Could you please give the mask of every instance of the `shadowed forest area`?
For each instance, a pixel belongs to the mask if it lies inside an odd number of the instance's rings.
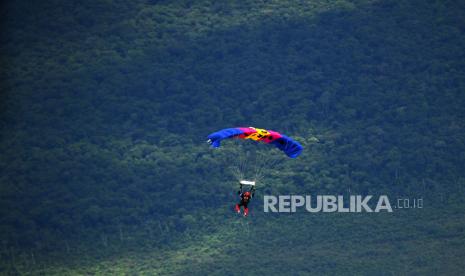
[[[51,1],[6,1],[0,5],[0,259],[0,274],[11,275],[205,275],[240,275],[246,268],[249,275],[395,274],[458,275],[464,273],[465,245],[465,128],[465,1],[304,1],[156,1],[143,0]],[[232,209],[237,200],[237,182],[229,168],[240,158],[249,158],[246,148],[229,141],[216,151],[205,143],[208,133],[235,126],[252,126],[279,131],[294,138],[305,148],[301,156],[292,160],[267,144],[253,145],[261,152],[273,156],[276,166],[265,166],[248,218],[237,216]],[[306,213],[275,214],[263,212],[263,195],[388,195],[394,204],[397,198],[422,199],[425,207],[374,213]]]

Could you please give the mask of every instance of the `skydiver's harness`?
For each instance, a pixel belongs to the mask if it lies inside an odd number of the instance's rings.
[[[239,204],[239,206],[244,206],[246,209],[249,202],[250,202],[251,198],[253,198],[255,192],[255,188],[253,185],[248,192],[250,192],[250,197],[247,197],[243,194],[245,193],[243,190],[243,186],[244,185],[240,184],[240,188],[238,192],[239,196],[240,196],[241,200]]]

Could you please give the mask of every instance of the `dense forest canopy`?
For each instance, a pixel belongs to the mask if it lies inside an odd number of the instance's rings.
[[[103,256],[134,250],[160,251],[167,256],[190,255],[200,241],[217,247],[223,238],[237,241],[244,226],[259,238],[251,245],[257,253],[267,254],[275,246],[287,246],[285,235],[293,244],[307,244],[298,239],[304,231],[314,233],[310,240],[330,240],[342,248],[353,245],[362,232],[379,230],[378,223],[389,225],[402,224],[425,241],[446,236],[453,238],[450,250],[458,258],[463,255],[463,219],[453,210],[463,210],[465,145],[465,5],[462,1],[133,1],[7,1],[0,6],[0,49],[2,65],[0,69],[0,239],[3,245],[0,271],[9,273],[23,269],[34,271],[61,262],[73,262],[62,257],[86,252],[90,263]],[[424,198],[429,210],[421,213],[409,212],[383,219],[318,215],[304,223],[298,216],[286,218],[262,214],[260,195],[254,203],[255,212],[247,223],[230,216],[236,184],[228,168],[235,147],[212,151],[205,142],[207,134],[219,129],[236,126],[253,126],[280,131],[293,137],[305,147],[303,154],[296,160],[281,159],[277,167],[268,168],[258,194],[374,194],[404,195]],[[400,259],[409,268],[373,261],[372,266],[397,272],[457,272],[459,263],[453,258],[444,266],[429,261],[446,249],[446,243],[437,242],[426,250],[421,260]],[[326,273],[344,272],[344,258],[336,254],[334,263],[315,263],[315,272]],[[243,250],[224,243],[219,252],[214,251],[207,259]],[[368,242],[397,239],[386,232],[366,237]],[[221,259],[212,271],[227,272],[234,262]],[[308,272],[304,260],[293,259],[294,273]],[[157,272],[186,273],[174,257],[170,269]],[[405,234],[404,239],[411,243],[402,253],[407,254],[416,246],[412,236]],[[256,274],[278,272],[280,267],[256,269]],[[363,220],[367,228],[359,228],[352,221]],[[333,240],[331,235],[345,237],[344,241]],[[440,218],[451,218],[441,222],[444,228],[436,226]],[[353,236],[334,225],[343,225]],[[194,262],[199,274],[203,266]],[[362,268],[353,264],[354,273]],[[324,257],[324,247],[317,250]],[[267,237],[276,244],[265,243]]]

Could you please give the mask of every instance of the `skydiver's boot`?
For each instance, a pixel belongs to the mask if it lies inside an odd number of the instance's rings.
[[[244,215],[245,217],[248,216],[249,209],[248,208],[244,208]]]
[[[239,215],[240,213],[240,208],[239,204],[236,204],[235,206],[235,210]]]

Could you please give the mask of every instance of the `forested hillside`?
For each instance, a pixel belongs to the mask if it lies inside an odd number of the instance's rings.
[[[243,264],[250,274],[458,274],[463,273],[464,246],[465,138],[465,1],[180,1],[113,1],[6,1],[0,5],[0,100],[0,274],[148,274],[239,274]],[[230,143],[215,151],[205,143],[208,133],[234,126],[253,126],[279,131],[296,139],[305,148],[302,155],[292,160],[267,145],[257,145],[261,153],[269,151],[277,165],[265,167],[263,182],[257,184],[257,195],[251,204],[251,216],[245,219],[233,213],[237,183],[229,169],[237,158],[251,157],[238,144]],[[424,199],[424,208],[375,214],[271,214],[263,212],[263,195],[281,194],[384,195]]]

